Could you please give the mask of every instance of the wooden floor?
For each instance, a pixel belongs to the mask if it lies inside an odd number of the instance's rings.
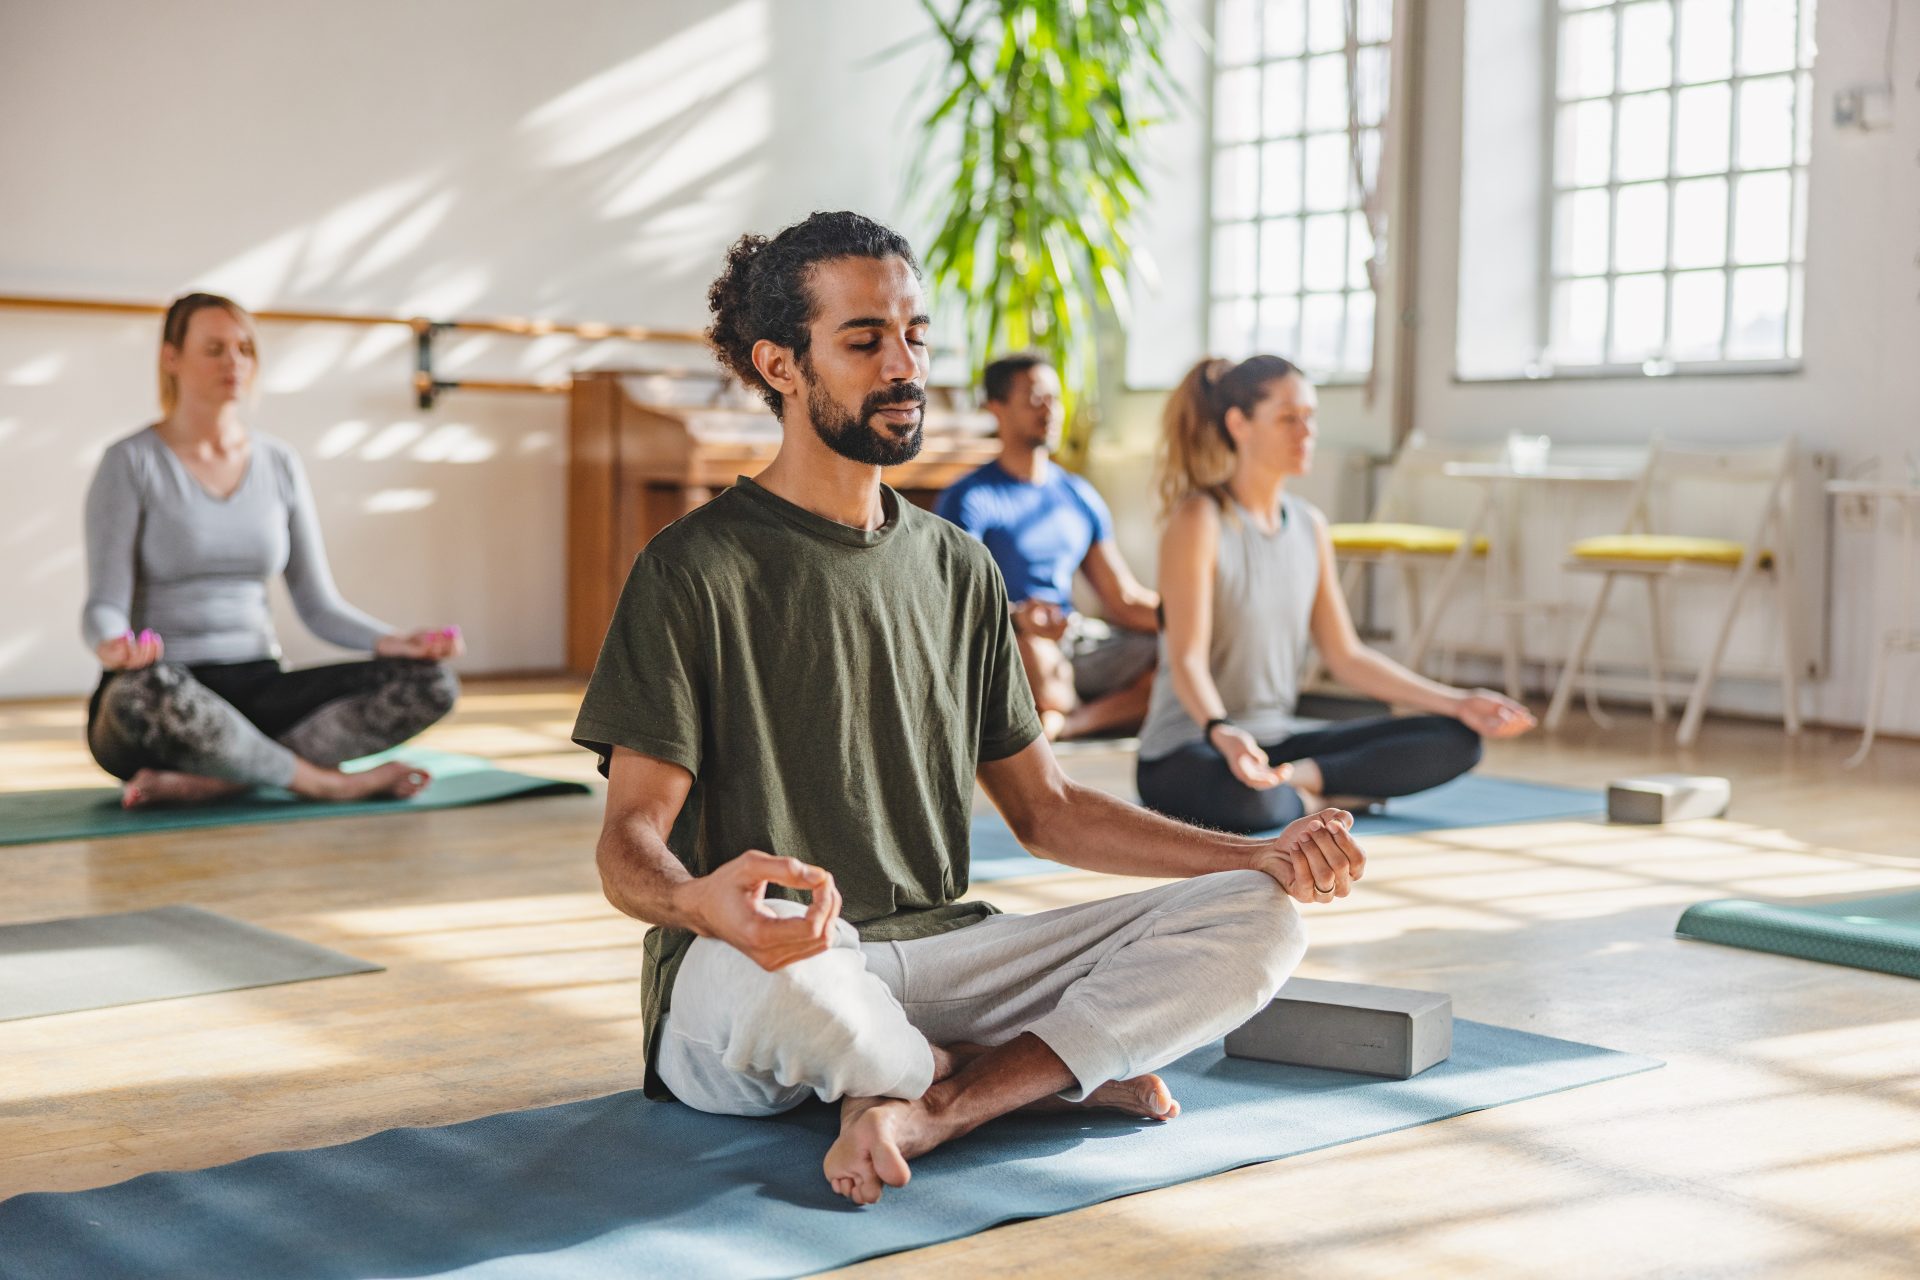
[[[850,1268],[859,1277],[1163,1276],[1920,1275],[1920,982],[1675,940],[1670,929],[1684,904],[1722,895],[1810,898],[1920,886],[1920,743],[1883,741],[1860,771],[1841,769],[1852,736],[1815,731],[1791,741],[1771,726],[1716,721],[1684,757],[1642,717],[1602,733],[1578,718],[1564,735],[1496,745],[1485,768],[1499,775],[1583,785],[1663,766],[1732,776],[1733,817],[1656,830],[1561,822],[1374,840],[1366,885],[1345,903],[1308,909],[1313,942],[1302,973],[1449,990],[1460,1015],[1662,1057],[1667,1068],[1125,1199]],[[387,965],[388,972],[0,1024],[0,1193],[97,1186],[152,1170],[197,1168],[275,1149],[336,1143],[397,1125],[434,1124],[631,1088],[637,1081],[639,928],[604,904],[591,860],[599,799],[563,796],[481,809],[0,849],[0,923],[191,902]],[[578,690],[554,681],[471,687],[456,715],[425,741],[543,771],[591,778],[587,757],[566,744]],[[0,789],[101,784],[79,744],[82,707],[65,701],[0,706]],[[1141,882],[1067,874],[986,887],[1000,906],[1028,910],[1107,896]],[[1131,761],[1109,746],[1064,751],[1076,777],[1127,791]]]

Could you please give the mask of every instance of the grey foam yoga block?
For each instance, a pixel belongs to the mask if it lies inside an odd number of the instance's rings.
[[[1607,795],[1609,821],[1617,823],[1652,824],[1722,816],[1727,812],[1730,802],[1730,781],[1723,777],[1668,773],[1615,781],[1609,784]]]
[[[1447,1059],[1452,1049],[1452,1003],[1448,994],[1364,984],[1295,978],[1289,980],[1264,1009],[1224,1040],[1228,1056],[1408,1079]]]

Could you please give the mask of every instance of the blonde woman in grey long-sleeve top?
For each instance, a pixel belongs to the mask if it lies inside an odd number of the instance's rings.
[[[343,774],[337,764],[398,744],[447,714],[457,694],[457,681],[444,663],[464,651],[455,626],[400,633],[346,603],[333,585],[305,472],[290,445],[250,431],[239,415],[258,366],[252,317],[231,300],[197,292],[176,300],[167,313],[160,355],[161,420],[108,448],[88,492],[85,521],[89,586],[82,631],[104,668],[88,712],[88,745],[101,766],[124,781],[124,805],[203,802],[255,786],[282,786],[308,798],[333,800],[412,795],[428,783],[425,771],[399,763]],[[267,581],[283,574],[299,617],[319,638],[377,655],[367,660],[290,671],[283,668],[268,609]]]

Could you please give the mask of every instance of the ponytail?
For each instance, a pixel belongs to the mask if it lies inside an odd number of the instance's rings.
[[[1192,494],[1205,493],[1224,509],[1226,485],[1235,468],[1236,446],[1226,424],[1227,411],[1233,407],[1250,414],[1274,381],[1300,372],[1293,363],[1277,355],[1255,355],[1237,364],[1223,359],[1206,358],[1197,363],[1170,395],[1163,413],[1163,436],[1158,481],[1164,516]]]

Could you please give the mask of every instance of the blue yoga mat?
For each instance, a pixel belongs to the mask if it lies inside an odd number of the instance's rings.
[[[1604,797],[1597,791],[1468,774],[1428,791],[1387,801],[1384,813],[1357,815],[1356,831],[1375,836],[1410,834],[1431,830],[1474,827],[1598,816],[1605,813]],[[1065,872],[1073,869],[1027,854],[997,814],[975,817],[972,829],[971,881],[975,883]]]
[[[348,772],[399,758],[432,772],[431,783],[414,797],[337,802],[312,801],[278,789],[260,789],[205,804],[122,809],[118,786],[0,794],[0,845],[98,838],[176,830],[410,812],[468,806],[518,798],[591,792],[584,783],[533,776],[494,768],[482,758],[415,746],[404,746],[343,765]]]
[[[1007,1117],[916,1161],[912,1184],[861,1210],[831,1194],[819,1166],[836,1127],[836,1111],[816,1104],[769,1120],[715,1117],[629,1093],[428,1129],[397,1129],[334,1148],[271,1154],[200,1172],[151,1174],[93,1192],[25,1194],[0,1204],[0,1280],[37,1280],[251,1276],[290,1280],[382,1276],[592,1280],[640,1276],[779,1277],[800,1275],[965,1236],[1009,1220],[1051,1215],[1117,1197],[1653,1068],[1657,1060],[1473,1022],[1457,1020],[1452,1059],[1407,1082],[1224,1058],[1216,1043],[1164,1072],[1185,1113],[1164,1127],[1101,1112]]]

